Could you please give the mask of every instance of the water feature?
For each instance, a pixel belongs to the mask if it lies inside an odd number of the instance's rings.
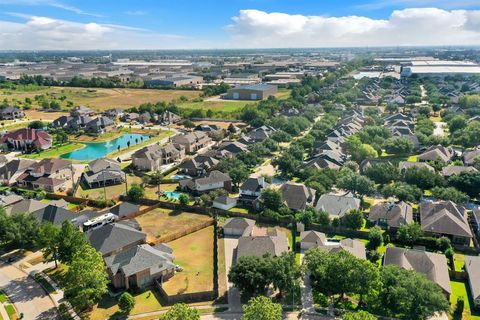
[[[164,196],[168,197],[166,198],[174,199],[178,200],[179,199],[181,194],[180,192],[170,191],[166,191],[165,193],[164,191]]]
[[[128,142],[130,142],[130,146],[133,146],[151,138],[147,135],[138,134],[134,133],[127,133],[117,138],[104,142],[98,143],[82,143],[86,146],[72,152],[61,155],[60,157],[65,159],[80,160],[93,160],[104,157],[110,153],[118,150],[118,145],[122,150],[128,146]]]

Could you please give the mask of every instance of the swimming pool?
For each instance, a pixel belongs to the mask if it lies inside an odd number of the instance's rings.
[[[175,174],[177,175],[173,175],[171,178],[172,180],[177,181],[181,180],[190,179],[191,177],[187,175]]]
[[[179,199],[181,194],[180,192],[171,191],[168,191],[164,192],[164,194],[167,198],[174,199],[178,200]]]
[[[65,159],[80,160],[93,160],[104,157],[110,153],[118,150],[118,146],[123,149],[127,147],[129,141],[131,146],[133,146],[149,139],[150,139],[150,135],[145,135],[132,133],[128,133],[121,136],[115,139],[109,141],[98,143],[84,143],[85,147],[79,149],[72,152],[61,155],[60,157]]]

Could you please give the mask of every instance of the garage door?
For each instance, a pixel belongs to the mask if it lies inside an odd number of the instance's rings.
[[[250,99],[253,100],[257,100],[257,94],[256,93],[252,93],[250,96]]]

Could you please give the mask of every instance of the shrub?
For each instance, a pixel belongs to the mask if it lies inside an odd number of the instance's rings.
[[[126,314],[129,314],[132,309],[133,309],[135,305],[135,301],[133,297],[130,293],[126,292],[122,293],[118,301],[118,303],[120,310]]]

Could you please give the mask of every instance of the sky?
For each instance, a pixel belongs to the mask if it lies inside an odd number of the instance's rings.
[[[0,0],[0,50],[34,50],[151,49],[259,48],[332,47],[480,45],[480,0],[229,0],[14,0]]]

